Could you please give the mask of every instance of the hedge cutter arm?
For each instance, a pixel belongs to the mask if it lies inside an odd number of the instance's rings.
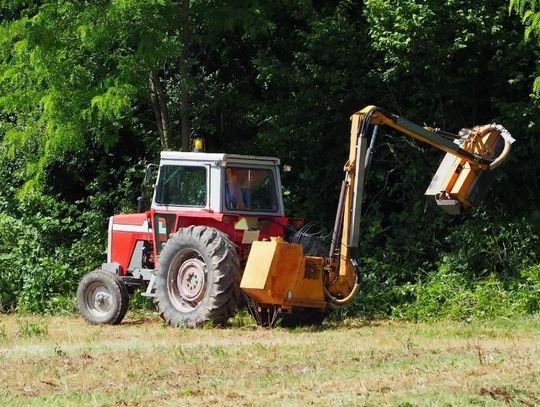
[[[344,167],[345,178],[342,184],[340,198],[332,238],[332,243],[326,267],[330,279],[325,288],[326,298],[335,306],[341,306],[349,302],[358,290],[358,275],[355,262],[351,256],[351,251],[359,246],[360,223],[365,181],[368,172],[379,127],[386,126],[414,139],[431,145],[447,153],[425,195],[435,198],[436,203],[448,213],[456,214],[465,209],[478,205],[485,195],[494,170],[508,157],[513,139],[505,128],[495,124],[476,126],[471,129],[463,129],[456,135],[436,129],[422,127],[376,106],[368,106],[352,115],[349,158]]]

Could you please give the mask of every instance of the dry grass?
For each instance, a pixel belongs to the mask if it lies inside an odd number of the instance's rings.
[[[49,317],[45,318],[2,316],[0,322],[0,404],[5,405],[189,405],[319,405],[498,405],[540,405],[540,318],[479,324],[444,323],[427,325],[385,321],[369,324],[352,321],[318,330],[266,330],[253,328],[184,330],[166,327],[154,316],[128,318],[121,326],[91,326],[74,317]]]

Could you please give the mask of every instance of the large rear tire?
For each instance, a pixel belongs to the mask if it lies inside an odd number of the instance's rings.
[[[81,316],[88,322],[94,324],[119,324],[123,320],[128,308],[129,297],[127,288],[124,282],[115,274],[111,272],[103,270],[96,270],[85,275],[79,284],[77,292],[77,303]]]
[[[193,328],[201,325],[206,321],[211,321],[215,324],[224,324],[233,314],[240,299],[240,290],[239,286],[241,275],[240,262],[238,254],[234,245],[226,235],[217,229],[205,226],[191,226],[182,229],[170,237],[160,255],[158,272],[156,276],[156,300],[161,317],[170,325]]]

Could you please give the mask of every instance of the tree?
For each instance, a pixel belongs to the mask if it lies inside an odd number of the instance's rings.
[[[103,1],[83,2],[66,0],[61,2],[44,1],[38,6],[31,7],[0,26],[0,110],[11,118],[12,126],[5,135],[5,140],[13,146],[22,146],[29,158],[28,175],[38,179],[47,165],[68,151],[81,150],[88,141],[109,148],[117,141],[119,130],[128,125],[141,107],[148,104],[152,94],[161,140],[161,147],[165,149],[173,147],[179,140],[173,136],[167,113],[167,96],[163,90],[162,80],[173,57],[182,53],[182,42],[178,34],[180,25],[181,11],[175,2],[156,0],[134,1]]]
[[[525,39],[528,40],[533,38],[533,37],[540,41],[540,4],[534,0],[510,0],[510,10],[516,11],[522,18],[522,22],[525,26]],[[536,93],[540,93],[540,75],[534,80],[533,88]]]

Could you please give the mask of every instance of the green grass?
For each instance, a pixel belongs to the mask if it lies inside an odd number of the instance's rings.
[[[48,327],[46,322],[34,322],[27,320],[23,320],[18,323],[18,330],[17,335],[21,338],[27,338],[47,336],[48,334]]]
[[[423,405],[540,405],[540,317],[515,320],[500,319],[475,323],[442,322],[430,324],[421,324],[386,321],[367,322],[352,320],[324,325],[322,329],[268,330],[238,323],[239,327],[191,330],[169,328],[153,315],[134,315],[119,326],[91,326],[74,317],[48,317],[38,322],[47,328],[47,335],[19,335],[20,327],[37,321],[11,317],[0,317],[0,325],[5,333],[0,343],[0,405],[74,405],[208,405],[216,403],[220,405],[388,405],[392,406]]]

